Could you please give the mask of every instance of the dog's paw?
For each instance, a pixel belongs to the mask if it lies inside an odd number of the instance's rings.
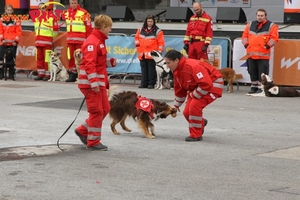
[[[155,139],[155,136],[151,135],[147,135],[146,138],[151,139]]]

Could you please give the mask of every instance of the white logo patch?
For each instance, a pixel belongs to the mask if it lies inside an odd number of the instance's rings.
[[[104,48],[104,44],[100,44],[100,48]]]
[[[200,71],[199,74],[198,72],[196,76],[198,77],[198,79],[204,78],[203,77],[203,75]]]
[[[87,49],[87,51],[89,51],[90,52],[94,50],[93,45],[89,45]]]

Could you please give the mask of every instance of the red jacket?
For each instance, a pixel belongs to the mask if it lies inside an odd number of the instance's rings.
[[[83,44],[83,43],[87,37],[91,34],[92,30],[92,24],[91,22],[89,13],[78,5],[76,9],[74,11],[70,6],[68,9],[64,14],[62,18],[66,22],[67,36],[66,41],[67,39],[67,43],[72,44]]]
[[[195,39],[203,41],[207,45],[209,45],[212,40],[213,34],[213,23],[211,17],[205,12],[204,11],[200,17],[199,18],[196,14],[191,17],[187,26],[186,33],[184,37],[184,44],[188,44],[190,41],[190,39]]]
[[[185,100],[187,95],[188,94],[193,96],[193,98],[200,99],[202,96],[209,95],[213,97],[218,98],[222,96],[222,92],[224,87],[223,79],[221,73],[217,69],[205,62],[198,60],[182,57],[179,62],[177,68],[173,71],[174,79],[174,90],[175,96],[174,103],[175,107],[180,107]]]
[[[112,58],[107,60],[107,53],[106,49],[105,40],[109,38],[97,29],[93,29],[91,34],[82,45],[81,50],[83,56],[82,61],[80,65],[80,69],[78,85],[79,88],[92,88],[97,87],[104,88],[108,89],[109,85],[107,73],[106,69],[109,63],[112,63]]]
[[[20,39],[22,34],[22,30],[21,23],[19,20],[12,20],[10,15],[4,15],[0,20],[0,45],[4,44],[5,45],[12,45],[13,42],[17,42],[18,43]],[[5,41],[5,43],[1,43],[3,42],[4,39]]]

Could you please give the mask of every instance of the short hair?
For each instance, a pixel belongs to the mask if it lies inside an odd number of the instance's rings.
[[[180,60],[183,56],[179,51],[172,49],[170,50],[166,53],[165,58],[167,58],[172,61],[176,61],[174,60],[178,59]]]
[[[143,26],[143,28],[147,28],[148,27],[147,22],[148,19],[152,19],[153,21],[153,27],[157,26],[156,25],[155,18],[153,15],[148,15],[145,20]]]
[[[103,28],[112,27],[113,22],[111,18],[108,15],[102,14],[99,15],[94,18],[94,24],[95,28],[99,29]]]
[[[10,9],[11,7],[13,11],[14,10],[13,6],[11,4],[7,4],[4,8],[5,10],[10,7]]]
[[[265,9],[261,8],[257,10],[256,15],[260,10],[260,12],[264,12],[266,17],[267,15],[267,11]]]

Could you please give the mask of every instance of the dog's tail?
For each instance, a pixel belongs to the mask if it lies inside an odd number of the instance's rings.
[[[235,74],[234,80],[238,80],[243,78],[243,75],[241,74]]]
[[[109,101],[113,100],[114,96],[117,92],[118,85],[117,87],[117,85],[113,85],[109,87],[108,94],[108,99]]]

